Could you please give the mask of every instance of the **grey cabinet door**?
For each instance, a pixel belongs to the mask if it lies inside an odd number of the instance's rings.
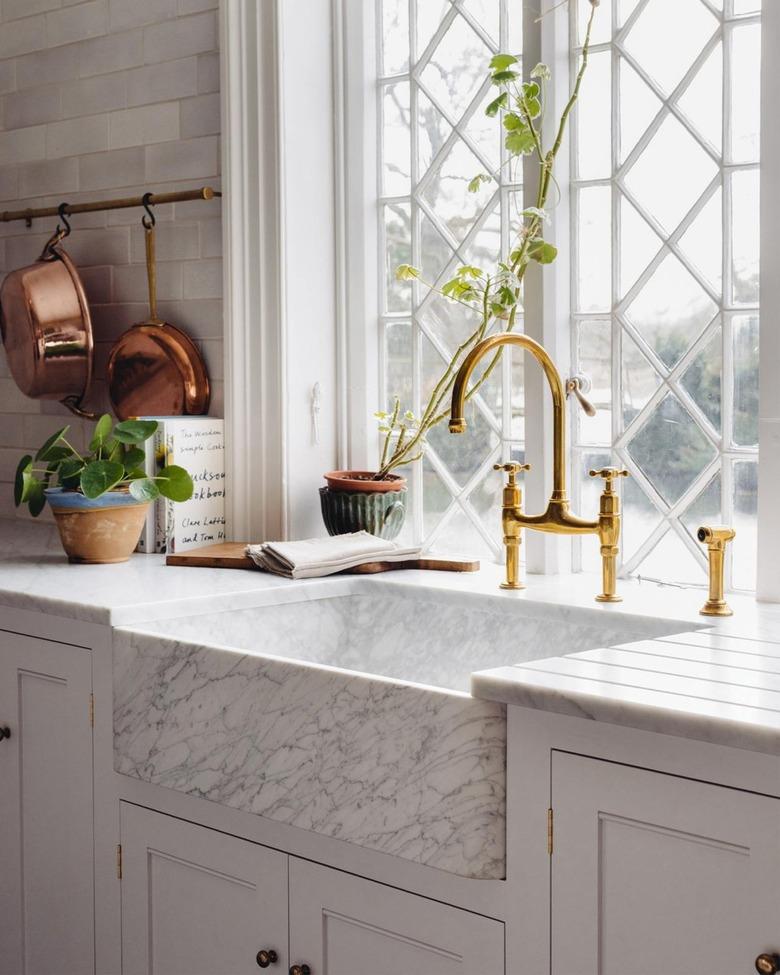
[[[256,957],[260,950],[276,951],[276,961],[268,965],[269,974],[287,972],[288,911],[287,894],[287,855],[232,836],[123,802],[121,810],[122,857],[122,975],[256,975],[260,970]]]
[[[552,800],[554,811],[554,846],[552,858],[552,975],[750,975],[757,954],[770,950],[780,951],[780,898],[777,893],[777,879],[780,874],[780,800],[574,755],[554,752],[552,764]]]
[[[92,727],[90,718],[91,654],[82,648],[0,631],[0,727],[9,729],[11,736],[0,740],[0,974],[9,975],[83,975],[94,970],[93,763]]]
[[[345,873],[290,857],[290,964],[308,964],[313,975],[504,975],[504,925],[497,921]]]

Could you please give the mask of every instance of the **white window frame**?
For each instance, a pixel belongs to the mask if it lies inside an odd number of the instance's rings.
[[[365,43],[368,4],[362,0],[332,0],[332,32],[324,41],[331,48],[334,116],[333,259],[338,270],[333,297],[332,347],[338,351],[329,398],[335,434],[315,456],[320,467],[298,479],[284,464],[291,438],[305,428],[283,389],[290,370],[284,354],[291,324],[284,317],[286,254],[283,245],[288,227],[283,192],[285,102],[281,82],[285,40],[277,25],[282,0],[221,0],[224,193],[225,365],[231,531],[234,537],[263,537],[294,532],[296,507],[317,502],[315,486],[327,464],[371,464],[373,432],[366,421],[378,393],[378,360],[372,295],[378,263],[367,258],[370,247],[369,211],[372,138],[352,138],[364,122],[354,114],[372,103],[366,89],[374,52],[365,60],[357,55],[374,49]],[[780,4],[765,3],[763,14],[761,217],[762,221],[761,331],[758,598],[780,602],[780,508],[775,501],[780,475],[780,329],[771,326],[780,318],[780,278],[769,257],[780,252],[780,133],[774,124],[773,109],[780,101]],[[568,192],[563,179],[564,196],[552,229],[562,257],[542,274],[535,268],[526,281],[526,332],[543,341],[563,374],[569,366]],[[524,63],[546,60],[557,81],[548,117],[555,118],[568,87],[569,41],[568,12],[561,7],[538,22],[532,3],[524,8]],[[551,428],[549,397],[536,370],[530,369],[526,379],[526,453],[536,468],[527,488],[528,509],[541,507],[549,491]],[[570,545],[529,532],[527,550],[530,571],[563,572],[570,567]],[[533,174],[525,171],[525,187],[531,187]]]

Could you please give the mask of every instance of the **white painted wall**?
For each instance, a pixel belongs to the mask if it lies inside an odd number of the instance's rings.
[[[220,147],[219,63],[216,0],[4,0],[0,6],[0,210],[142,193],[210,185],[219,187]],[[213,383],[212,415],[223,415],[221,207],[217,201],[171,205],[158,210],[158,284],[161,315],[191,332],[204,352]],[[74,233],[65,245],[80,267],[92,309],[96,343],[96,382],[88,406],[98,409],[105,407],[104,366],[112,341],[146,313],[146,282],[140,212],[126,210],[73,216]],[[0,348],[0,515],[13,511],[10,483],[21,449],[35,447],[70,414],[56,403],[26,399],[11,380]],[[0,275],[35,260],[57,221],[37,221],[29,231],[22,223],[0,224]],[[78,441],[85,425],[74,418]]]

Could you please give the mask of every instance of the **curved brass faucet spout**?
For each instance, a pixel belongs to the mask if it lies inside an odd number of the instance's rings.
[[[565,393],[562,380],[551,358],[542,345],[526,335],[511,333],[501,333],[482,340],[472,350],[463,362],[454,382],[449,427],[450,433],[461,433],[465,431],[464,405],[469,380],[478,362],[491,351],[503,345],[516,345],[531,353],[541,365],[550,386],[553,404],[553,490],[550,501],[566,501]]]
[[[463,433],[466,427],[464,412],[468,383],[479,361],[490,352],[503,345],[515,345],[531,353],[541,365],[551,390],[553,409],[553,489],[546,508],[541,514],[529,515],[522,510],[522,493],[514,478],[521,465],[511,463],[496,466],[510,472],[510,479],[504,494],[502,521],[506,558],[507,577],[501,588],[523,589],[519,576],[521,532],[525,528],[549,533],[574,535],[593,534],[599,537],[602,562],[602,592],[595,598],[602,602],[617,602],[621,598],[616,592],[616,561],[618,556],[621,521],[619,496],[614,492],[614,482],[629,472],[611,468],[591,471],[590,476],[602,478],[605,483],[601,496],[598,519],[586,520],[570,512],[566,489],[565,394],[563,382],[548,353],[538,342],[522,334],[501,333],[482,340],[471,351],[463,362],[454,381],[449,426],[451,433]]]

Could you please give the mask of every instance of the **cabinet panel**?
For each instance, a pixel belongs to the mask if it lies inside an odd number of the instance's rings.
[[[552,859],[552,972],[556,975],[686,975],[696,972],[724,975],[753,971],[753,961],[760,952],[780,947],[780,901],[771,895],[780,866],[780,802],[774,799],[661,774],[555,752],[553,759],[554,852]]]
[[[256,958],[259,949],[275,949],[279,959],[270,971],[287,971],[287,856],[229,835],[128,804],[122,804],[121,819],[123,864],[122,911],[123,975],[252,975],[259,971]]]
[[[10,727],[11,737],[0,742],[0,878],[0,974],[9,975],[50,975],[55,971],[64,975],[83,975],[94,968],[93,930],[92,731],[90,722],[91,658],[87,650],[0,631],[0,725]]]
[[[499,922],[312,863],[290,858],[290,950],[292,963],[307,963],[316,975],[485,975],[504,975],[504,929]]]

